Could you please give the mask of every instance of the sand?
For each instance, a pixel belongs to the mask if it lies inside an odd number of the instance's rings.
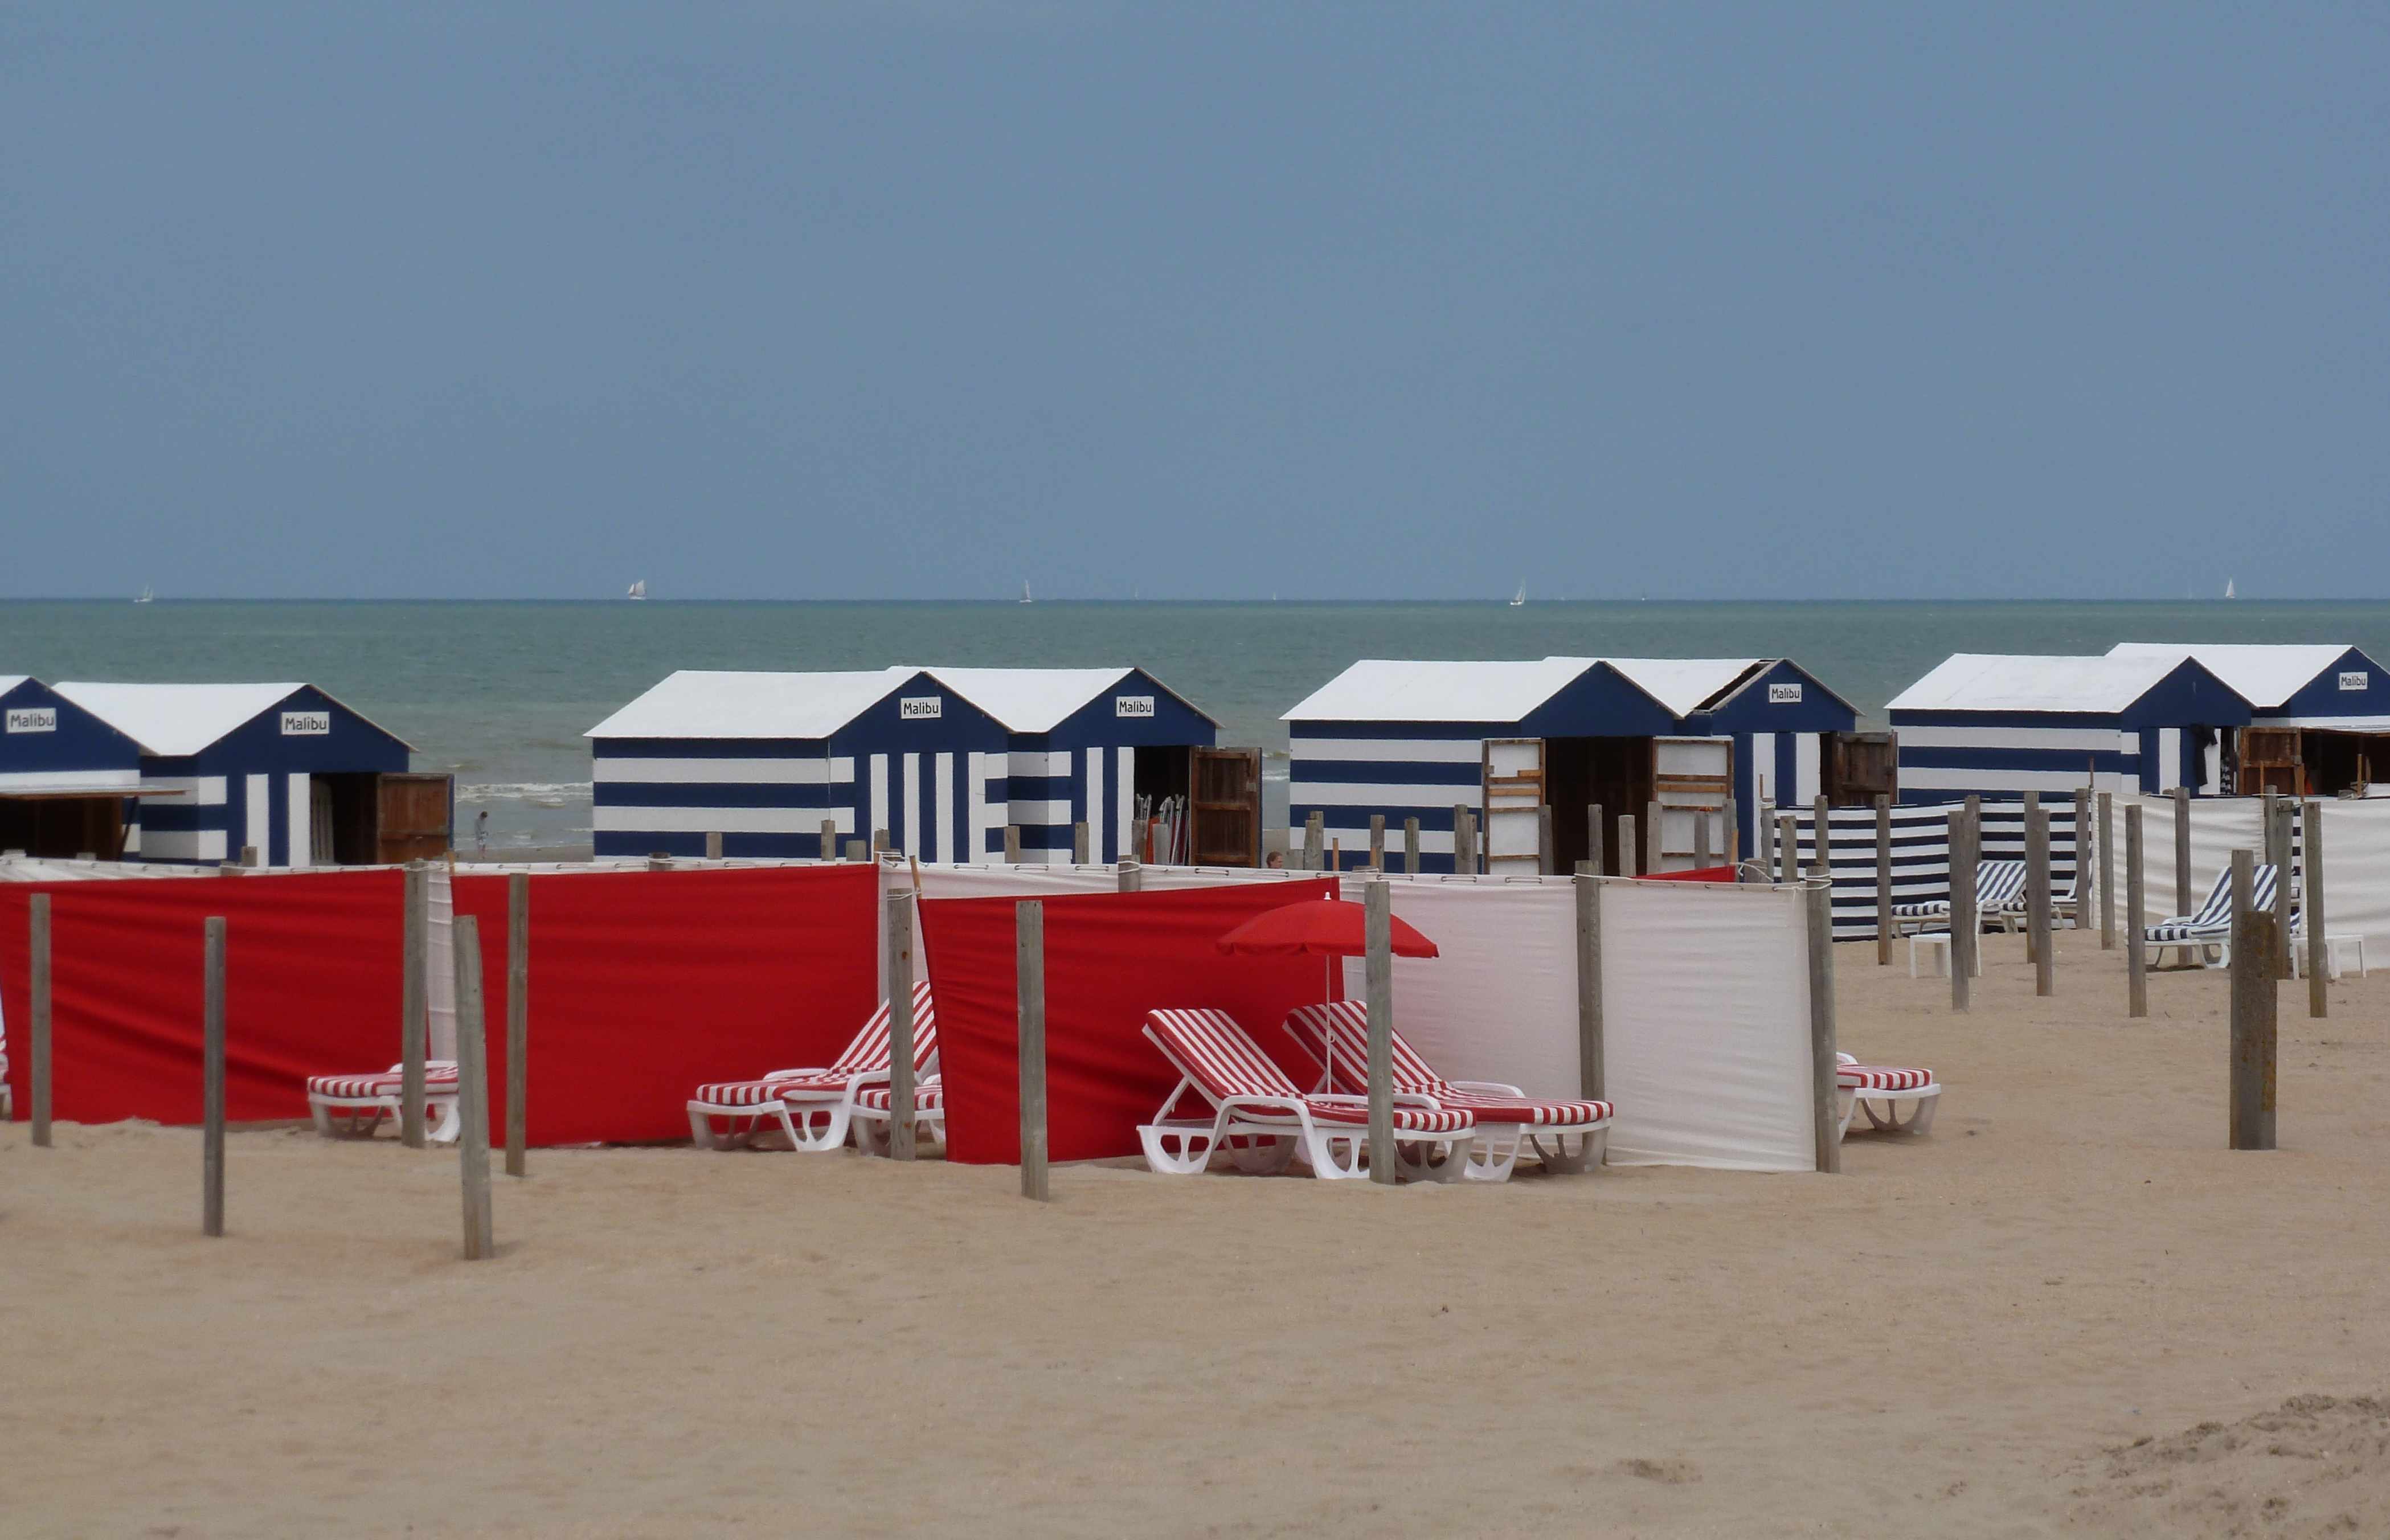
[[[2284,987],[2279,1153],[2227,1152],[2222,975],[2158,976],[2151,1021],[2126,1022],[2121,957],[2068,936],[2056,1001],[2035,1002],[2017,941],[1995,939],[1974,1014],[1950,1016],[1946,983],[1873,967],[1871,944],[1837,948],[1844,1045],[1873,1060],[1930,1064],[1950,1088],[1931,1138],[1851,1137],[1842,1178],[1629,1170],[1465,1190],[1220,1176],[1173,1181],[1111,1165],[1058,1170],[1050,1207],[1020,1201],[1012,1170],[681,1149],[533,1152],[533,1177],[497,1191],[498,1261],[459,1264],[455,1156],[256,1131],[231,1139],[228,1239],[198,1237],[199,1139],[190,1130],[62,1125],[55,1152],[31,1150],[21,1123],[0,1133],[0,1534],[238,1536],[302,1532],[686,1536],[727,1530],[1013,1534],[2358,1534],[2390,1533],[2390,976],[2335,985],[2332,1020],[2308,1022],[2303,985]]]

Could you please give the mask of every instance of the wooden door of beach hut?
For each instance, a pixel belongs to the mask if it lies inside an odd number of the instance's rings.
[[[1490,873],[1538,873],[1542,866],[1541,815],[1546,802],[1545,744],[1541,738],[1488,738],[1484,743],[1482,764],[1482,802],[1484,819],[1486,869]]]
[[[1733,788],[1733,744],[1726,738],[1659,738],[1651,740],[1652,800],[1661,807],[1661,857],[1653,870],[1691,870],[1704,843],[1713,865],[1726,861],[1729,853],[1724,814]],[[1696,819],[1706,815],[1711,821],[1706,841],[1696,832]]]
[[[1255,749],[1196,749],[1190,751],[1190,862],[1197,866],[1244,867],[1260,865],[1262,776],[1261,750]]]

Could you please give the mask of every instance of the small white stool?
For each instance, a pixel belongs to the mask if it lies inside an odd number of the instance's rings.
[[[1934,955],[1934,977],[1949,977],[1952,936],[1948,930],[1912,933],[1908,937],[1909,977],[1919,977],[1919,954],[1921,945]],[[1982,977],[1981,956],[1979,951],[1972,976]]]
[[[2327,935],[2324,941],[2329,979],[2339,980],[2345,969],[2343,953],[2353,952],[2358,974],[2361,978],[2366,976],[2363,934]],[[2294,977],[2303,976],[2306,962],[2306,939],[2302,937],[2292,947],[2292,956]]]

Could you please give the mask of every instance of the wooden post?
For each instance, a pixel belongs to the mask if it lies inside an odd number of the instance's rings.
[[[1137,818],[1132,823],[1133,859],[1141,866],[1150,859],[1151,819]]]
[[[2054,953],[2051,917],[2050,847],[2050,821],[2048,810],[2041,805],[2037,792],[2024,792],[2025,836],[2027,865],[2028,944],[2036,969],[2036,996],[2048,997],[2054,993]]]
[[[840,852],[835,818],[825,818],[820,821],[819,831],[819,858],[825,862],[832,862],[838,859]]]
[[[1738,804],[1735,797],[1729,796],[1724,800],[1722,853],[1727,866],[1740,866],[1740,831]]]
[[[1368,865],[1369,868],[1376,871],[1384,871],[1385,832],[1385,816],[1381,814],[1373,814],[1370,817],[1369,827]]]
[[[1693,868],[1707,869],[1712,864],[1711,815],[1707,809],[1697,809],[1693,814]]]
[[[1812,810],[1814,839],[1811,875],[1824,878],[1831,881],[1831,831],[1830,808],[1827,797],[1821,794],[1814,798]]]
[[[430,866],[418,860],[407,865],[403,886],[402,1074],[401,1140],[408,1148],[425,1148],[425,1084],[429,1025],[428,1009]]]
[[[530,877],[518,871],[508,876],[506,1127],[505,1169],[509,1176],[520,1178],[526,1174],[528,1059],[528,998]]]
[[[455,920],[454,956],[456,977],[460,1169],[464,1261],[483,1260],[495,1255],[489,1166],[489,1110],[483,984],[477,918],[466,916]]]
[[[1048,1129],[1047,1106],[1045,982],[1043,902],[1028,901],[1016,905],[1018,1040],[1021,1168],[1022,1196],[1040,1202],[1049,1199],[1047,1148]]]
[[[1646,847],[1643,868],[1647,874],[1657,874],[1665,871],[1663,804],[1655,799],[1647,803],[1643,831]]]
[[[1891,830],[1892,827],[1890,797],[1886,794],[1878,794],[1875,800],[1876,855],[1876,919],[1878,965],[1887,967],[1892,963],[1894,892]]]
[[[203,1046],[203,1235],[216,1238],[225,1235],[226,942],[226,919],[213,916],[204,921]]]
[[[2137,801],[2126,808],[2127,874],[2126,879],[2128,1017],[2138,1019],[2148,1016],[2146,944],[2145,864],[2143,842],[2142,808]]]
[[[2114,794],[2101,791],[2097,797],[2098,892],[2101,913],[2101,950],[2114,950],[2117,941],[2114,848]]]
[[[2171,914],[2187,917],[2192,913],[2193,896],[2191,859],[2191,841],[2189,811],[2190,793],[2188,788],[2178,787],[2170,793],[2174,803],[2174,842],[2176,905]]]
[[[1835,1007],[1832,965],[1832,926],[1830,887],[1814,879],[1804,887],[1806,916],[1816,1169],[1822,1174],[1839,1174],[1841,1134],[1838,1110]]]
[[[1421,869],[1421,823],[1417,816],[1406,818],[1404,827],[1406,872],[1416,877]]]
[[[1777,851],[1779,866],[1777,879],[1780,884],[1791,884],[1800,875],[1797,850],[1797,814],[1784,813],[1777,816]]]
[[[259,847],[252,845],[244,845],[240,851],[239,865],[245,868],[254,868],[260,866]]]
[[[669,872],[672,868],[672,861],[668,853],[658,852],[650,853],[647,868],[651,872]]]
[[[2271,961],[2275,979],[2291,978],[2291,969],[2294,807],[2290,800],[2278,798],[2270,805],[2268,836],[2269,860],[2275,865],[2277,875],[2273,909],[2275,925],[2274,944]]]
[[[869,853],[865,841],[861,837],[848,839],[845,847],[845,859],[851,862],[862,862],[868,858]]]
[[[1004,862],[1009,865],[1020,865],[1022,860],[1022,829],[1020,825],[1008,823],[1004,832]]]
[[[1455,804],[1453,808],[1453,873],[1459,874],[1472,870],[1473,866],[1469,858],[1471,848],[1466,841],[1468,812],[1465,804]]]
[[[2275,1124],[2277,1040],[2277,994],[2269,959],[2274,947],[2274,915],[2242,905],[2237,896],[2231,971],[2229,1145],[2235,1150],[2269,1150],[2276,1148]],[[2242,895],[2248,852],[2234,852],[2236,895]]]
[[[2304,803],[2305,822],[2301,866],[2301,912],[2306,938],[2310,1019],[2323,1019],[2328,1015],[2327,979],[2329,965],[2323,878],[2323,802],[2312,800]]]
[[[1074,865],[1083,866],[1088,864],[1090,857],[1090,833],[1088,822],[1083,820],[1075,823],[1073,828],[1073,858]]]
[[[1552,808],[1547,803],[1538,806],[1538,875],[1550,875],[1556,871],[1556,853]]]
[[[1340,873],[1343,870],[1342,864],[1341,835],[1331,842],[1329,866],[1330,871]]]
[[[1369,1166],[1371,1181],[1391,1186],[1397,1179],[1394,1145],[1391,1055],[1394,1007],[1392,967],[1390,887],[1382,879],[1368,882],[1365,891],[1365,986],[1368,1014]]]
[[[1140,892],[1142,888],[1142,865],[1135,861],[1124,860],[1117,865],[1117,892],[1124,893]]]
[[[890,891],[886,902],[886,995],[891,1014],[890,1157],[902,1162],[916,1159],[916,1085],[913,1031],[914,955],[914,892],[904,890]]]
[[[1459,869],[1472,876],[1481,872],[1481,849],[1479,834],[1478,815],[1474,810],[1463,809],[1462,865]]]
[[[1605,831],[1603,822],[1603,809],[1600,803],[1587,805],[1587,849],[1586,861],[1591,866],[1593,875],[1601,875],[1605,869]]]
[[[1952,808],[1947,815],[1947,846],[1949,867],[1949,963],[1951,977],[1951,1008],[1955,1014],[1971,1011],[1971,988],[1974,959],[1974,940],[1979,921],[1975,907],[1975,842],[1972,817],[1966,804]]]
[[[1313,871],[1322,870],[1325,854],[1324,813],[1314,811],[1306,816],[1304,850],[1304,869]]]
[[[1639,844],[1637,837],[1636,819],[1632,815],[1623,815],[1618,817],[1618,849],[1619,875],[1628,878],[1638,877]]]
[[[52,937],[51,894],[38,893],[29,898],[29,967],[31,1030],[30,1095],[31,1139],[35,1148],[53,1148]]]
[[[1969,867],[1968,901],[1971,922],[1965,940],[1971,976],[1980,976],[1981,965],[1982,916],[1975,899],[1975,879],[1982,860],[1983,832],[1982,801],[1978,794],[1969,794],[1964,800]]]
[[[1581,866],[1574,882],[1575,899],[1578,1026],[1580,1059],[1580,1095],[1587,1099],[1604,1099],[1606,1081],[1604,1071],[1604,1020],[1601,983],[1601,952],[1599,868],[1590,861]]]
[[[876,828],[872,835],[872,851],[875,860],[887,853],[891,848],[891,834],[887,828]]]
[[[1780,821],[1771,803],[1763,802],[1755,808],[1754,818],[1758,835],[1758,860],[1771,881],[1780,877],[1778,833]]]
[[[704,849],[705,859],[717,861],[723,859],[724,837],[720,831],[710,831],[705,835]]]
[[[2238,955],[2239,919],[2254,906],[2254,853],[2245,849],[2237,849],[2230,852],[2229,860],[2231,905],[2236,958]],[[2270,967],[2270,955],[2263,959]]]

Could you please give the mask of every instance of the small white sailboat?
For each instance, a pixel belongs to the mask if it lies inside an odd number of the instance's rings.
[[[2224,600],[2233,600],[2236,597],[2234,581],[2229,578],[2223,595]]]
[[[1022,595],[1018,602],[1022,605],[1029,605],[1034,603],[1030,584],[1025,579],[1022,585]]]
[[[647,582],[644,578],[636,581],[630,584],[626,592],[626,598],[636,601],[644,600],[648,597]]]
[[[1523,580],[1510,603],[1510,607],[1515,608],[1523,607],[1526,601],[1526,587]]]
[[[147,604],[154,602],[155,596],[153,588],[146,584],[140,593],[133,602],[136,604]]]

